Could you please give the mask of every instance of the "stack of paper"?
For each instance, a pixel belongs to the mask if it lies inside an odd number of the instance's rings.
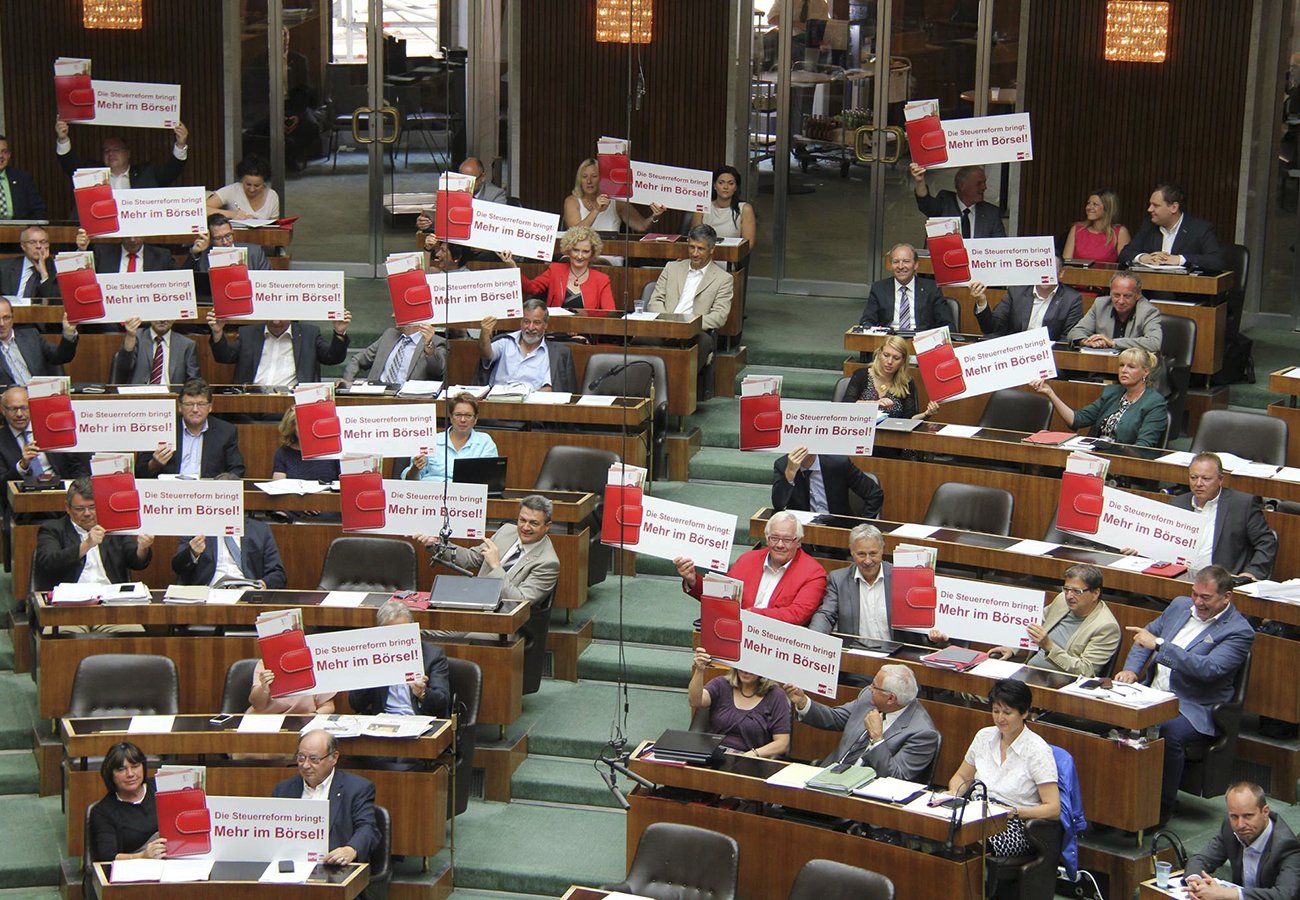
[[[201,605],[207,603],[210,589],[207,585],[173,585],[168,586],[163,598],[164,602],[169,603],[187,605]]]
[[[301,496],[311,494],[326,492],[330,489],[329,485],[314,480],[294,479],[282,479],[255,483],[256,487],[271,496],[297,495]]]

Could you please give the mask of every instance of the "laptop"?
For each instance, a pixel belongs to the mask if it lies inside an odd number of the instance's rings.
[[[430,608],[490,612],[496,611],[500,604],[503,580],[498,578],[480,578],[467,576],[439,574],[435,576],[429,599]]]
[[[723,735],[701,732],[666,729],[654,743],[653,749],[654,757],[703,766],[714,765],[721,759]]]
[[[488,497],[501,498],[505,489],[507,469],[507,457],[471,458],[456,460],[453,470],[452,483],[463,483],[486,484],[488,488]]]

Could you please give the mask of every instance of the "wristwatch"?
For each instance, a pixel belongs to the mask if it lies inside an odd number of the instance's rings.
[[[1156,646],[1156,650],[1159,651],[1163,646],[1166,640],[1162,637],[1156,637],[1155,640]]]

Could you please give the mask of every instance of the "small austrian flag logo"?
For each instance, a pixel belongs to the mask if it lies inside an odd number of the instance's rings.
[[[1017,160],[1023,160],[1029,158],[1029,153],[1025,151],[1021,151],[1017,153]]]
[[[224,536],[234,536],[237,534],[237,530],[235,526],[224,526]]]
[[[1051,283],[1051,277],[1046,275],[1042,275],[1044,276],[1040,276],[1040,284],[1047,284]]]

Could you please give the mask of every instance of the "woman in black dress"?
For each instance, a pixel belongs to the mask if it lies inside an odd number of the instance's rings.
[[[155,791],[152,780],[147,778],[145,753],[131,742],[120,742],[110,748],[101,765],[101,777],[107,789],[106,795],[92,809],[90,816],[90,837],[92,858],[99,863],[122,859],[163,858],[166,854],[166,839],[159,837]]]

